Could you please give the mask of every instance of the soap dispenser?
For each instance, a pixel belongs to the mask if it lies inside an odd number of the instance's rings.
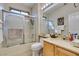
[[[69,31],[68,38],[68,40],[71,41],[73,41],[73,33],[72,35]]]

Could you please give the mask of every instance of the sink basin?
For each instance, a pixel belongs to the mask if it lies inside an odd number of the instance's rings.
[[[51,38],[57,38],[59,36],[54,35],[50,35]]]
[[[77,39],[76,39],[72,41],[72,45],[76,47],[79,47],[79,40]]]

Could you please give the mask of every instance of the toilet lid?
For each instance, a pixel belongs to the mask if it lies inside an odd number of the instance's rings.
[[[38,50],[42,48],[42,44],[40,43],[34,43],[32,46],[33,51],[34,50]]]

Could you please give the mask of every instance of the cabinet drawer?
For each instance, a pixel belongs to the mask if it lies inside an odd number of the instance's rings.
[[[71,52],[59,47],[55,47],[55,55],[58,56],[78,56],[76,54]]]

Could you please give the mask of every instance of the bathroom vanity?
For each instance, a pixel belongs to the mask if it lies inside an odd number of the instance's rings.
[[[43,39],[43,45],[44,43],[43,48],[43,56],[79,56],[79,48],[73,46],[72,44],[73,43],[66,40],[62,40],[61,38],[45,38],[47,39]]]

